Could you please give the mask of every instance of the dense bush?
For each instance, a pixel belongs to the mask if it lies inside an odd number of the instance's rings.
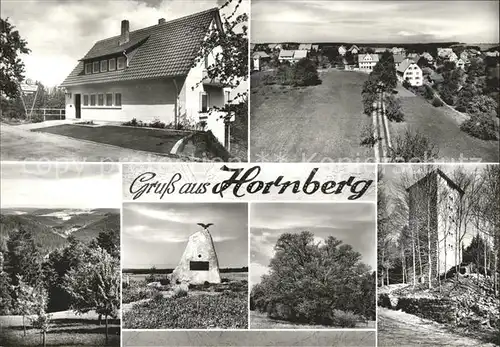
[[[305,57],[292,66],[293,72],[293,86],[311,86],[316,85],[321,83],[315,64],[310,60]]]
[[[410,89],[411,88],[411,84],[406,80],[404,80],[402,84],[403,87],[407,89]]]
[[[122,292],[122,303],[128,303],[151,298],[158,292],[156,289],[146,286],[138,282],[131,281],[130,285],[126,287],[124,285]]]
[[[329,237],[322,246],[314,242],[314,235],[308,232],[297,234],[282,233],[275,246],[275,256],[271,259],[269,274],[262,277],[262,282],[253,286],[251,294],[251,308],[264,312],[272,318],[308,324],[336,325],[335,318],[332,314],[332,310],[349,311],[369,319],[375,319],[375,276],[366,265],[360,262],[360,254],[354,251],[350,245],[344,244],[333,237]]]
[[[385,98],[385,110],[387,118],[391,121],[400,122],[404,121],[404,115],[401,109],[401,105],[400,100],[395,98],[393,95],[390,95]]]
[[[434,97],[432,101],[432,105],[435,107],[440,107],[444,106],[444,104],[438,97]]]
[[[430,142],[427,137],[417,132],[413,133],[407,130],[403,136],[396,136],[393,140],[393,145],[390,151],[391,162],[427,162],[438,157],[438,150],[437,146]]]
[[[340,310],[333,310],[332,317],[333,325],[338,326],[344,328],[354,328],[356,327],[356,323],[362,320],[360,316],[353,313],[353,312],[349,311],[345,312]]]
[[[477,114],[472,114],[469,119],[468,119],[461,124],[461,130],[467,133],[472,136],[485,140],[497,140],[499,137],[498,129],[492,117],[484,113]]]
[[[161,298],[140,304],[135,305],[132,310],[124,313],[123,318],[124,328],[147,329],[173,329],[177,328],[188,329],[231,328],[235,329],[242,328],[247,328],[248,324],[247,297],[247,293],[235,293],[238,295],[201,295],[176,298]]]

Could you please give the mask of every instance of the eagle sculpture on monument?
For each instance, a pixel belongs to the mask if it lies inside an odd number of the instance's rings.
[[[206,230],[207,229],[212,225],[215,225],[212,223],[205,224],[203,223],[196,223],[199,225],[204,229]]]

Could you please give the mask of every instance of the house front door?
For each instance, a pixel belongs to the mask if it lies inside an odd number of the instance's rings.
[[[81,94],[75,94],[75,114],[77,119],[80,119],[81,117]]]

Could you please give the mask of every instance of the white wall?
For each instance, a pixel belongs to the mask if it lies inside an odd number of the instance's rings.
[[[151,80],[96,84],[68,87],[67,90],[72,96],[66,95],[66,119],[72,119],[76,118],[75,105],[75,94],[81,94],[81,120],[114,121],[123,122],[128,121],[134,118],[147,122],[157,119],[168,124],[174,121],[174,113],[176,94],[172,79],[162,79],[160,80]],[[122,106],[83,106],[84,95],[88,94],[90,99],[90,94],[97,94],[100,93],[121,93]]]

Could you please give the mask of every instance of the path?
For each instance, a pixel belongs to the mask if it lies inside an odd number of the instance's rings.
[[[453,334],[446,330],[443,325],[400,311],[391,310],[386,308],[377,307],[378,319],[378,347],[393,346],[409,347],[414,346],[425,347],[448,346],[452,347],[457,346],[474,346],[493,347],[493,344],[488,344],[478,340]]]
[[[1,143],[1,161],[62,161],[95,162],[153,162],[167,162],[175,160],[168,157],[159,156],[145,152],[139,151],[86,141],[71,138],[52,134],[33,132],[1,123],[0,129]]]

